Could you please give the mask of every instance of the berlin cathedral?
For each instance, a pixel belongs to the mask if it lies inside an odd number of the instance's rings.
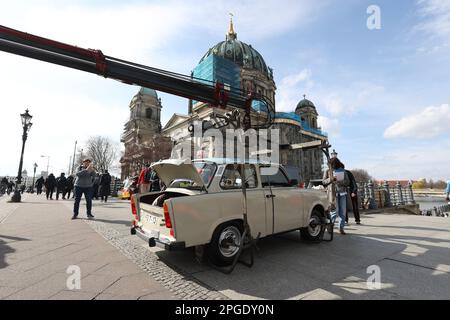
[[[173,156],[172,151],[178,140],[181,132],[188,134],[188,127],[195,121],[209,120],[218,114],[223,114],[230,111],[231,107],[226,110],[214,107],[204,103],[190,100],[188,104],[186,114],[174,113],[165,126],[161,126],[161,117],[162,103],[155,90],[142,87],[130,102],[130,117],[125,125],[121,140],[125,147],[125,152],[121,159],[122,179],[138,174],[144,163],[150,163],[169,158]],[[219,42],[208,50],[194,69],[192,73],[193,77],[214,82],[218,81],[234,88],[238,88],[245,92],[256,92],[266,97],[272,105],[276,106],[276,86],[273,76],[273,70],[268,66],[260,53],[250,45],[238,40],[232,21],[224,41]],[[322,140],[327,138],[326,134],[318,127],[318,113],[314,103],[305,98],[299,102],[292,112],[275,112],[270,129],[279,129],[280,135],[279,139],[280,145],[292,145],[317,140]],[[280,163],[286,166],[296,168],[302,181],[306,183],[313,179],[322,179],[324,158],[322,151],[318,149],[303,150],[286,148],[279,151]],[[214,157],[214,151],[207,147],[205,157]],[[253,108],[252,113],[258,111]]]

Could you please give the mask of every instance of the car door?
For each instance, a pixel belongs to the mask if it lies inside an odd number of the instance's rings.
[[[291,230],[298,228],[302,225],[304,210],[304,196],[300,189],[291,186],[290,182],[282,168],[278,166],[263,166],[261,169],[261,177],[265,198],[267,215],[271,215],[272,219],[271,225],[272,229],[271,233],[278,233]]]
[[[247,166],[245,175],[246,179],[247,214],[248,222],[251,228],[252,235],[256,237],[260,232],[260,236],[263,237],[267,235],[266,220],[267,220],[263,193],[259,186],[255,165],[251,164]],[[233,193],[233,197],[230,197],[230,202],[224,210],[228,210],[230,208],[237,208],[236,211],[241,213],[243,208],[242,203],[242,180],[238,165],[232,164],[228,164],[225,169],[221,178],[219,185],[222,190],[222,194],[229,193]]]

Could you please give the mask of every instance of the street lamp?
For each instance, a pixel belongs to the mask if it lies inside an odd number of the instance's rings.
[[[335,150],[335,149],[332,150],[334,151],[330,154],[331,158],[337,158],[337,154],[338,155],[336,151]]]
[[[43,158],[41,157],[46,157],[47,159],[47,172],[46,170],[47,174],[47,178],[49,174],[49,162],[50,156],[42,155],[39,157]]]
[[[34,167],[33,177],[31,189],[31,193],[35,193],[34,192],[35,178],[36,170],[38,166],[37,163],[34,163],[33,167]]]
[[[22,143],[22,147],[20,160],[18,174],[16,182],[16,187],[13,195],[11,199],[11,202],[21,202],[20,185],[22,182],[22,173],[23,159],[25,144],[28,135],[27,135],[32,125],[31,121],[32,117],[29,113],[29,109],[26,109],[25,113],[21,114],[21,119],[23,128]]]

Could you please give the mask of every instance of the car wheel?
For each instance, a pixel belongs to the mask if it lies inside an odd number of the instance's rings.
[[[309,241],[317,241],[321,239],[324,231],[324,226],[322,226],[322,222],[323,218],[321,214],[316,210],[313,210],[312,215],[311,213],[310,221],[308,226],[300,229],[300,233],[302,238]]]
[[[226,266],[231,264],[235,258],[238,253],[241,242],[243,241],[242,236],[242,227],[239,223],[235,222],[231,222],[222,225],[217,228],[213,234],[212,239],[207,249],[208,257],[212,263],[218,266]]]

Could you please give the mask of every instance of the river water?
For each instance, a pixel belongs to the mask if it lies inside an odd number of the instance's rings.
[[[417,197],[416,195],[415,199],[416,203],[420,205],[420,210],[426,210],[445,205],[447,204],[447,202],[444,197],[440,198],[434,197]]]

